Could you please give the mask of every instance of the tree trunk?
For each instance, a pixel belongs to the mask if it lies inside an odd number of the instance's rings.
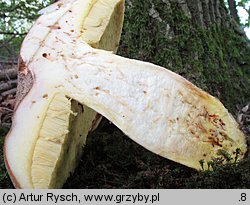
[[[228,3],[230,14],[234,20],[238,23],[240,23],[240,21],[237,10],[236,5],[236,4],[235,0],[228,0]]]
[[[234,113],[236,110],[236,106],[242,106],[249,102],[250,92],[250,49],[244,35],[228,13],[223,0],[159,0],[153,1],[147,0],[142,3],[138,0],[128,0],[124,26],[124,32],[120,46],[119,54],[128,57],[149,61],[166,67],[180,74],[195,84],[221,100],[230,111]]]

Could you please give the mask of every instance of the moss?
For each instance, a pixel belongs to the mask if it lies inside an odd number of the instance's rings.
[[[226,189],[234,188],[249,189],[250,185],[250,156],[237,164],[234,164],[234,163],[221,166],[222,165],[216,166],[214,166],[214,171],[204,171],[196,175],[192,176],[191,181],[189,178],[186,182],[186,187],[189,188],[228,188]]]
[[[161,21],[150,16],[148,12],[153,5],[146,0],[144,5],[135,0],[131,0],[133,6],[128,8],[125,15],[124,31],[119,54],[124,56],[152,62],[165,67],[182,75],[195,84],[221,100],[224,104],[232,113],[236,113],[236,105],[242,106],[248,102],[250,90],[250,50],[244,38],[235,32],[232,28],[222,24],[211,23],[208,28],[201,27],[197,24],[194,24],[191,19],[182,12],[178,3],[173,3],[169,6],[161,1],[153,1],[154,8],[160,15]],[[166,25],[170,25],[167,30]]]
[[[214,170],[198,172],[152,153],[132,141],[114,126],[104,121],[103,122],[104,125],[88,137],[86,146],[84,149],[84,153],[79,165],[74,174],[68,180],[63,188],[250,188],[250,156],[238,163],[234,163],[226,165],[214,162],[213,166]],[[1,171],[0,180],[0,188],[13,188],[10,180],[4,167],[3,156],[3,149],[0,150],[0,167]],[[6,132],[1,131],[0,145],[3,146],[3,136]],[[227,156],[224,152],[223,155]]]
[[[128,138],[112,125],[111,127],[111,131],[107,133],[104,129],[94,133],[88,138],[81,164],[65,185],[64,188],[250,188],[250,157],[238,163],[233,163],[225,165],[222,165],[219,160],[213,162],[213,171],[210,170],[199,172],[158,156],[146,150]],[[225,153],[221,153],[224,156],[228,157]]]
[[[80,166],[64,186],[64,188],[156,188],[160,187],[159,182],[160,184],[159,174],[166,169],[174,169],[174,175],[179,177],[183,176],[183,172],[189,171],[190,172],[195,172],[182,166],[151,153],[132,141],[124,135],[117,128],[113,127],[113,129],[109,134],[103,131],[95,132],[88,138],[86,147],[84,149],[84,154]]]

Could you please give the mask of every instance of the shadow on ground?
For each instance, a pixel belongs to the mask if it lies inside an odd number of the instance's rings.
[[[170,189],[181,188],[250,188],[250,157],[249,157],[237,164],[233,164],[221,166],[215,166],[215,171],[207,171],[197,172],[193,170],[156,155],[148,151],[128,138],[116,127],[104,121],[102,127],[90,135],[87,141],[83,156],[76,170],[68,180],[63,188],[67,189],[72,188],[77,189],[82,188],[172,188]],[[13,188],[4,166],[3,155],[3,140],[8,130],[2,129],[0,135],[1,150],[0,151],[0,188]]]

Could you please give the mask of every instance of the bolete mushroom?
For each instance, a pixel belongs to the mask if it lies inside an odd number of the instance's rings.
[[[21,188],[58,188],[62,186],[69,174],[75,167],[79,153],[97,112],[112,122],[134,141],[151,151],[157,154],[195,169],[201,170],[200,161],[208,162],[216,157],[221,150],[233,156],[237,151],[238,159],[242,159],[247,149],[245,135],[240,131],[236,122],[219,100],[206,93],[182,77],[162,67],[149,63],[118,56],[109,51],[100,50],[92,47],[104,48],[108,50],[115,50],[115,46],[107,47],[110,41],[118,43],[122,19],[122,13],[114,11],[123,11],[123,0],[63,0],[53,5],[44,10],[42,15],[36,22],[23,42],[20,54],[20,79],[19,86],[20,94],[19,103],[14,114],[12,127],[5,140],[5,163],[14,185]],[[88,17],[102,14],[107,17],[98,20]],[[98,38],[92,37],[95,32],[100,34]],[[84,114],[87,109],[92,114]],[[105,40],[101,41],[101,36],[105,36]],[[104,31],[110,27],[109,32]],[[72,123],[74,128],[69,128]],[[84,136],[78,135],[84,132]],[[95,11],[92,16],[91,11]]]
[[[31,168],[31,173],[32,186],[35,188],[54,188],[61,187],[71,172],[73,172],[81,156],[86,139],[88,133],[97,127],[101,119],[101,115],[90,108],[64,95],[58,94],[51,100],[41,124],[41,128],[37,137],[31,159],[32,163]],[[21,50],[19,66],[19,79],[16,108],[19,103],[29,91],[34,83],[35,73],[27,67],[23,60],[23,53],[30,52],[29,49],[33,49],[34,54],[44,43],[54,31],[63,29],[66,35],[72,35],[76,32],[80,40],[84,41],[93,47],[115,52],[117,51],[121,34],[124,14],[124,0],[109,0],[87,1],[80,0],[76,1],[60,1],[39,12],[47,17],[41,17],[30,31],[31,35],[27,36],[24,42]],[[11,175],[13,183],[17,187],[24,187]],[[51,53],[49,52],[41,54],[43,58],[50,59]],[[48,98],[48,94],[44,94],[43,98]],[[40,118],[38,114],[36,121]],[[64,20],[59,21],[63,16]],[[74,20],[75,25],[71,25]],[[73,76],[77,79],[77,74]],[[31,102],[35,104],[36,100]],[[79,14],[77,17],[75,13]]]

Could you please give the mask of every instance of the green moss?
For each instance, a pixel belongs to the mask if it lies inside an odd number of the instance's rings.
[[[95,132],[89,136],[80,165],[76,171],[71,177],[63,188],[250,188],[250,157],[238,163],[234,163],[222,165],[219,160],[212,162],[213,170],[198,172],[149,152],[131,140],[114,127],[109,125],[110,132],[104,132],[105,129]],[[225,153],[220,153],[226,159],[230,157]]]
[[[148,15],[148,12],[153,5],[146,0],[144,5],[135,0],[131,0],[133,7],[128,7],[125,16],[124,32],[122,36],[122,40],[119,54],[124,56],[152,62],[165,67],[180,74],[201,88],[220,99],[233,114],[236,110],[236,104],[241,106],[249,102],[250,84],[250,49],[247,45],[246,40],[231,28],[224,25],[210,24],[208,28],[204,28],[200,27],[196,24],[180,10],[178,3],[171,3],[171,7],[161,1],[153,1],[154,8],[160,15],[161,21]],[[170,27],[170,30],[166,29]]]
[[[243,189],[245,188],[249,189],[250,185],[250,157],[249,157],[244,160],[240,162],[237,164],[231,164],[215,166],[213,171],[204,171],[192,176],[191,181],[189,178],[186,182],[186,187],[189,188],[223,188],[227,189],[234,188],[239,188]]]
[[[250,188],[250,156],[238,163],[234,163],[226,165],[222,165],[213,161],[213,167],[214,171],[206,171],[198,172],[152,153],[132,141],[114,126],[104,122],[105,126],[88,136],[86,147],[84,149],[84,153],[79,165],[74,174],[68,180],[63,188]],[[4,166],[3,157],[3,149],[0,150],[0,167],[1,171],[0,180],[0,188],[13,188]],[[3,136],[7,133],[1,131],[0,146],[3,147]],[[221,155],[228,157],[225,152]]]

